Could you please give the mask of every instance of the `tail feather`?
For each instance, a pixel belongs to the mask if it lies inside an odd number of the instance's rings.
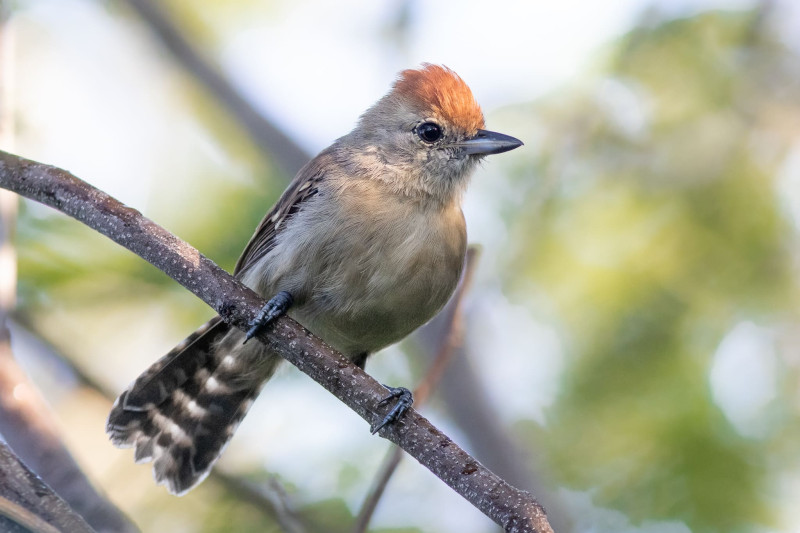
[[[230,439],[266,380],[272,374],[279,358],[273,354],[266,353],[260,343],[252,343],[242,346],[244,334],[228,326],[217,317],[195,333],[142,374],[116,401],[109,416],[106,431],[113,444],[119,447],[135,447],[135,462],[153,461],[155,479],[175,494],[183,494],[204,479]]]
[[[123,405],[126,410],[146,410],[149,406],[161,404],[171,392],[185,383],[187,379],[205,366],[215,362],[208,360],[212,350],[212,344],[219,335],[227,331],[229,327],[217,316],[202,326],[150,367],[130,386]]]

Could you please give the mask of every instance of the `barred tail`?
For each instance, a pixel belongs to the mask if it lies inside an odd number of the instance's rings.
[[[230,439],[266,380],[274,373],[279,357],[264,352],[263,345],[254,341],[242,347],[243,333],[229,326],[216,317],[202,327],[148,369],[116,400],[108,419],[106,431],[113,444],[118,447],[135,447],[135,462],[153,461],[154,476],[159,484],[165,484],[172,494],[184,494],[204,479]]]

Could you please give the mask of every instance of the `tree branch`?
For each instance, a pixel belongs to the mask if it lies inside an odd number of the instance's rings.
[[[456,348],[463,343],[464,332],[462,303],[465,294],[470,288],[480,249],[471,245],[467,250],[462,276],[456,291],[446,306],[436,317],[445,324],[439,342],[439,348],[423,379],[414,391],[414,405],[418,410],[430,398],[456,352]],[[355,522],[352,533],[361,533],[365,532],[391,478],[402,460],[402,450],[394,445],[389,451],[361,508]]]
[[[266,482],[255,482],[227,471],[221,467],[216,467],[211,471],[210,478],[215,479],[235,496],[248,501],[258,507],[261,512],[275,522],[286,533],[305,533],[302,517],[290,505],[288,496],[278,480],[272,477]],[[66,366],[71,374],[78,382],[79,386],[84,387],[96,393],[107,401],[109,411],[117,395],[111,388],[100,382],[73,361],[68,355],[55,349],[26,317],[17,317],[18,320],[13,321],[12,335],[19,331],[34,338],[36,343],[41,344],[40,349],[47,353],[46,357],[56,359],[58,363]],[[123,527],[109,529],[101,527],[88,518],[87,520],[98,532],[111,531],[118,533],[126,531]],[[77,505],[66,497],[67,502],[75,508],[82,516],[87,517]],[[57,486],[53,488],[63,495]],[[34,469],[41,475],[35,465]],[[46,482],[48,477],[42,476]],[[4,390],[0,385],[0,391]]]
[[[244,129],[256,146],[261,150],[269,152],[282,170],[291,178],[310,159],[310,155],[279,128],[273,124],[260,112],[254,108],[234,85],[228,81],[200,50],[190,42],[169,15],[161,3],[150,0],[126,0],[127,4],[139,15],[162,45],[170,52],[176,61],[180,65],[211,94]]]
[[[223,107],[243,130],[247,132],[262,154],[273,157],[290,178],[311,156],[261,112],[253,107],[230,80],[223,76],[199,48],[190,41],[167,10],[152,0],[126,0],[177,63]],[[483,395],[464,392],[476,390],[463,386],[457,379],[444,379],[440,385],[440,397],[450,412],[454,414],[453,420],[477,448],[485,461],[513,482],[530,486],[534,477],[524,463],[523,458],[498,425],[491,407]],[[479,384],[480,380],[466,358],[456,357],[450,372],[463,378],[466,382]],[[438,331],[432,323],[412,334],[412,339],[426,349],[431,348],[428,331]],[[406,22],[408,6],[404,5],[397,9],[397,23],[401,26]],[[476,418],[472,413],[480,413],[487,415]],[[456,351],[464,355],[465,350],[463,346]],[[428,353],[434,353],[434,346]]]
[[[0,520],[0,527],[4,531],[10,530],[9,523],[24,526],[20,531],[32,531],[36,533],[94,533],[93,529],[78,515],[47,485],[18,459],[7,445],[0,440],[0,516],[11,520]]]
[[[122,512],[96,490],[63,444],[55,429],[56,425],[46,403],[18,365],[11,352],[9,333],[3,323],[0,327],[0,433],[6,442],[27,466],[33,470],[98,532],[129,533],[139,531]]]
[[[217,467],[212,473],[213,478],[225,485],[229,490],[242,499],[247,500],[259,507],[267,507],[267,513],[277,524],[283,533],[306,533],[307,529],[300,517],[289,504],[287,495],[283,487],[278,480],[272,477],[264,481],[255,482],[227,473]]]
[[[132,209],[63,170],[0,152],[0,186],[55,208],[79,220],[137,254],[167,274],[215,309],[225,321],[243,330],[266,302],[195,249]],[[412,408],[399,422],[381,430],[380,434],[402,448],[480,510],[510,532],[552,532],[543,509],[529,493],[515,488],[484,467]],[[288,317],[281,317],[274,325],[258,335],[259,340],[319,383],[372,425],[382,418],[390,407],[377,405],[386,395],[386,388]]]
[[[48,406],[16,361],[12,352],[8,321],[16,300],[17,264],[14,240],[19,197],[11,191],[0,190],[0,434],[6,443],[26,466],[34,471],[92,527],[101,532],[130,533],[138,530],[117,508],[94,488],[61,441]],[[14,37],[11,1],[0,0],[0,149],[12,149],[15,130],[15,90]],[[14,505],[6,499],[4,503]],[[0,530],[5,530],[0,523]]]

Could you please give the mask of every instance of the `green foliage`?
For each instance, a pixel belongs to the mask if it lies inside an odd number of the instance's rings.
[[[641,24],[622,41],[609,62],[605,79],[593,80],[582,90],[551,99],[527,113],[540,137],[537,175],[518,177],[528,196],[523,205],[541,204],[541,210],[518,210],[512,222],[519,246],[512,260],[522,275],[507,285],[515,294],[534,293],[561,328],[571,353],[561,395],[548,413],[546,428],[523,427],[537,450],[543,449],[557,484],[593,490],[596,504],[620,509],[636,521],[659,519],[682,520],[695,532],[743,532],[778,526],[772,490],[776,469],[796,463],[797,454],[784,449],[779,459],[768,457],[787,436],[779,413],[764,439],[742,436],[732,427],[713,400],[708,375],[713,354],[726,332],[743,319],[769,324],[796,319],[797,285],[790,246],[795,236],[776,193],[776,178],[800,125],[800,100],[786,98],[787,88],[800,86],[797,57],[767,34],[757,14],[706,13],[689,19]],[[545,185],[523,184],[532,178]]]
[[[664,21],[650,15],[620,41],[609,46],[606,60],[581,84],[498,114],[527,145],[515,154],[510,180],[514,193],[502,215],[510,231],[502,269],[506,294],[557,326],[567,349],[567,363],[556,400],[547,412],[544,427],[523,419],[515,426],[553,484],[590,492],[596,505],[620,510],[636,523],[658,520],[682,520],[695,532],[749,532],[782,527],[776,495],[781,473],[798,466],[797,368],[781,358],[776,396],[763,412],[764,430],[756,436],[741,435],[714,401],[709,375],[720,340],[739,322],[751,321],[776,329],[798,322],[797,230],[788,219],[775,185],[800,132],[800,59],[773,35],[758,11],[702,13],[686,19]],[[85,352],[91,365],[113,367],[127,353],[118,333],[93,324],[100,316],[143,316],[132,337],[167,333],[143,326],[157,307],[169,321],[171,343],[207,318],[209,310],[153,267],[76,222],[24,204],[19,226],[20,309],[67,353]],[[163,170],[145,214],[184,238],[229,271],[264,211],[274,202],[286,182],[205,94],[184,81],[175,82],[180,98],[240,169],[199,163],[180,175]],[[182,502],[203,531],[278,531],[269,516],[217,485],[207,483]],[[354,517],[346,501],[374,475],[362,464],[339,464],[340,497],[306,502],[299,511],[311,531],[349,531]],[[201,43],[223,41],[223,31],[205,22],[260,3],[244,0],[234,3],[212,2],[208,11],[183,0],[169,4]],[[68,309],[79,327],[68,336],[48,318],[59,309]],[[159,496],[141,504],[154,518],[178,505]],[[144,351],[139,364],[142,368],[160,354]],[[91,336],[98,339],[98,357],[87,346]]]

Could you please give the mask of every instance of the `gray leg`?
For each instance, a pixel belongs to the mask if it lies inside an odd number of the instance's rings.
[[[249,325],[250,326],[246,334],[245,343],[258,333],[258,331],[285,313],[290,308],[293,303],[293,297],[288,291],[281,291],[271,298]]]
[[[395,398],[398,401],[392,409],[375,428],[370,431],[374,434],[384,427],[395,422],[406,413],[413,403],[413,398],[412,394],[407,388],[401,387],[391,387],[384,385],[391,393],[378,404],[383,406]]]

